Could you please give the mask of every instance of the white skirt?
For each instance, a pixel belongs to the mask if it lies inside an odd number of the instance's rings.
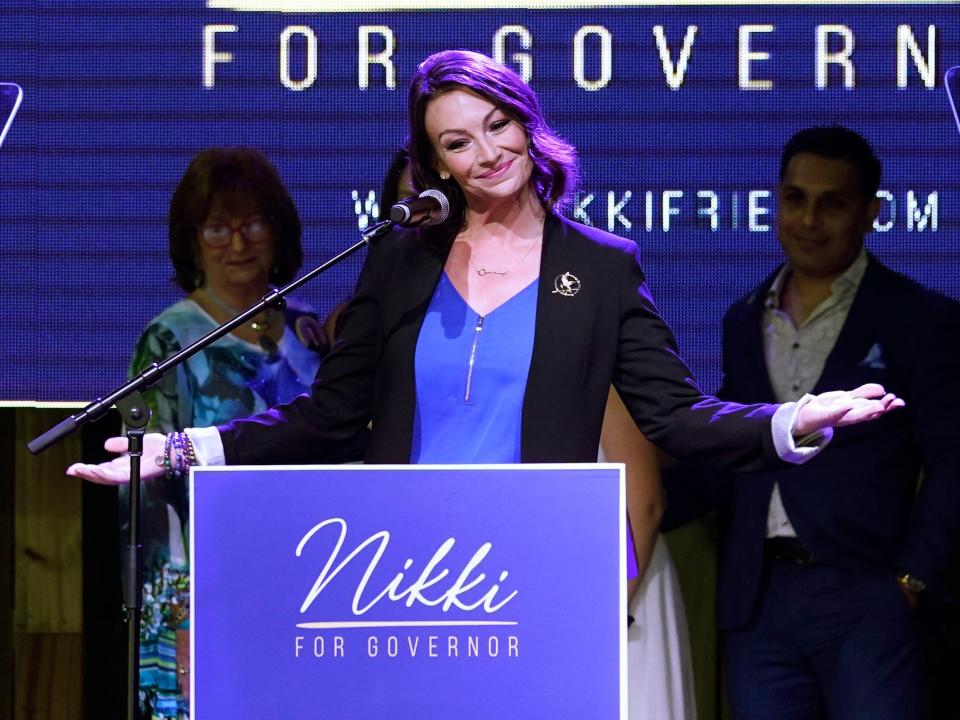
[[[675,567],[664,539],[658,535],[649,566],[629,608],[629,613],[636,621],[629,627],[627,648],[629,720],[696,720],[696,710],[688,628]]]

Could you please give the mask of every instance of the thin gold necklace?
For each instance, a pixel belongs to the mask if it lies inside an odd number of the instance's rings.
[[[272,326],[271,314],[276,311],[272,308],[267,308],[262,319],[257,319],[256,317],[248,322],[250,328],[256,332],[260,333],[259,343],[263,349],[270,353],[275,352],[277,348],[276,342],[266,334]],[[237,316],[240,312],[228,304],[223,300],[206,285],[203,289],[208,298],[210,299],[229,315],[231,319]]]
[[[519,260],[514,265],[507,269],[502,271],[492,270],[485,267],[477,267],[473,262],[471,257],[468,257],[468,261],[471,266],[478,276],[483,277],[487,275],[495,275],[499,277],[505,276],[520,265],[528,257],[532,251],[542,240],[542,238],[537,238],[532,242],[527,250]]]

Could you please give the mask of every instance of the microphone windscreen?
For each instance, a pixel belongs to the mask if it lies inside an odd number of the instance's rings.
[[[423,198],[428,197],[437,200],[439,204],[439,210],[435,212],[431,213],[430,217],[425,224],[434,225],[443,223],[449,216],[450,207],[448,199],[444,193],[439,190],[434,188],[430,188],[422,192],[419,197]]]

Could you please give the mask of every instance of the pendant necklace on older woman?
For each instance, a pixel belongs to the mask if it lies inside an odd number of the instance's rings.
[[[251,329],[259,334],[258,343],[263,350],[272,355],[278,351],[277,342],[268,334],[273,324],[273,316],[276,311],[268,307],[265,313],[250,320],[247,324]],[[207,297],[228,314],[230,318],[236,317],[240,312],[225,302],[207,286],[201,288]]]

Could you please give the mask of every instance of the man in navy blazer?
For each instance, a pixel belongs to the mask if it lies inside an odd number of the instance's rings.
[[[831,444],[814,463],[737,477],[728,487],[721,514],[724,524],[718,607],[732,707],[737,720],[793,718],[904,720],[923,716],[924,695],[917,629],[917,607],[938,594],[960,534],[960,414],[950,399],[960,397],[960,307],[884,266],[864,250],[864,236],[871,230],[880,206],[876,196],[881,167],[868,143],[854,132],[837,126],[800,131],[787,143],[782,156],[778,197],[778,236],[788,261],[747,297],[731,306],[724,320],[722,398],[742,402],[773,402],[874,381],[907,400],[906,409],[869,424],[836,430]]]

